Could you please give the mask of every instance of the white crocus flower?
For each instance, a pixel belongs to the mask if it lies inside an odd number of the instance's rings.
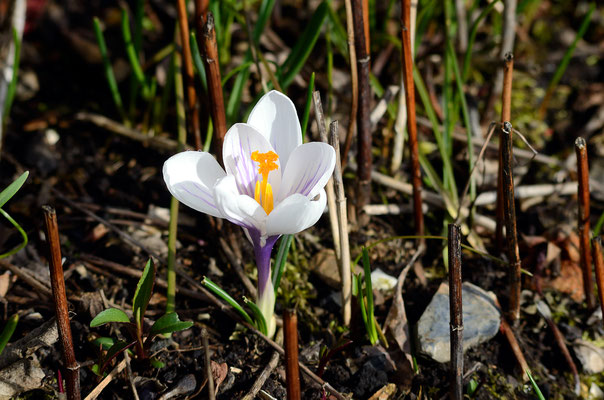
[[[270,266],[270,254],[277,239],[283,234],[295,234],[315,224],[321,216],[326,204],[325,186],[333,171],[335,163],[335,151],[330,145],[317,142],[302,144],[301,128],[294,105],[288,97],[276,91],[271,91],[262,97],[252,111],[247,122],[233,125],[226,134],[223,147],[224,171],[211,154],[204,152],[186,151],[173,156],[165,162],[163,169],[164,180],[173,196],[186,205],[198,211],[217,217],[226,219],[244,228],[254,247],[258,270],[258,294],[257,303],[269,326],[269,336],[274,332],[274,290],[272,286]]]

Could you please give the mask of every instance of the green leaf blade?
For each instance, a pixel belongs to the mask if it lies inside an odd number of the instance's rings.
[[[26,180],[29,174],[29,171],[26,171],[18,178],[0,193],[0,208],[9,200],[13,197],[22,186]]]
[[[96,315],[94,319],[90,323],[90,327],[97,327],[105,324],[114,322],[119,323],[130,323],[130,320],[124,311],[120,310],[116,308],[110,308],[103,311]]]
[[[150,335],[155,335],[171,333],[187,329],[193,326],[193,322],[189,321],[180,321],[178,316],[175,312],[171,312],[165,314],[156,321],[151,328]]]
[[[149,259],[145,267],[142,275],[139,281],[132,301],[133,313],[137,326],[142,327],[142,323],[145,312],[152,294],[154,284],[156,269],[152,259]]]

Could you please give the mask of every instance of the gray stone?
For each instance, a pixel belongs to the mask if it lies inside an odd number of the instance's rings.
[[[466,281],[462,286],[463,334],[463,347],[464,351],[471,347],[489,340],[497,334],[501,321],[501,314],[494,301],[495,296],[492,292],[488,292]],[[419,348],[420,352],[424,353],[438,362],[444,363],[450,361],[450,325],[449,288],[447,283],[442,283],[418,322],[417,329]]]

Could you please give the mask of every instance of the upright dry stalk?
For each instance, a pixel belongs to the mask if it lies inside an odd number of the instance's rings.
[[[69,400],[80,400],[80,389],[79,366],[76,360],[72,337],[62,264],[58,226],[55,210],[49,206],[43,206],[47,240],[49,248],[49,262],[51,283],[58,329],[63,351],[63,358],[66,374],[65,372],[67,395]]]
[[[340,238],[338,224],[338,219],[333,179],[330,179],[326,186],[327,201],[329,214],[330,225],[334,242],[334,249],[338,263],[340,262],[341,258]],[[313,93],[313,100],[315,112],[315,117],[321,141],[325,143],[329,141],[323,112],[321,99],[319,90]]]
[[[602,241],[599,236],[592,239],[592,245],[593,257],[596,275],[596,281],[598,289],[599,300],[601,308],[604,315],[604,257],[602,251]]]
[[[367,52],[364,29],[362,0],[352,0],[352,8],[354,21],[355,47],[357,57],[359,98],[359,108],[357,116],[357,126],[358,144],[357,161],[358,167],[357,178],[356,209],[359,216],[363,211],[363,207],[370,202],[371,194],[371,181],[372,159],[371,149],[372,143],[370,117],[370,111],[371,93],[369,83],[369,66],[370,58]]]
[[[463,327],[462,304],[462,286],[461,263],[461,241],[460,226],[453,224],[448,224],[448,248],[449,270],[450,318],[450,343],[452,380],[451,385],[451,397],[455,400],[463,400],[463,386],[462,382],[463,374]]]
[[[199,116],[196,107],[197,102],[194,81],[194,71],[189,39],[189,28],[185,0],[177,0],[178,21],[184,66],[185,80],[187,95],[187,102],[189,111],[191,128],[194,136],[196,150],[201,150],[203,146],[201,139],[201,134]]]
[[[208,386],[208,400],[215,400],[215,388],[211,365],[211,359],[209,351],[208,334],[207,330],[204,327],[201,332],[202,339],[202,343],[204,348],[205,358],[205,364],[206,374]]]
[[[349,121],[344,148],[341,159],[342,159],[342,169],[344,169],[347,163],[348,155],[351,145],[354,131],[356,124],[356,118],[358,110],[358,77],[355,46],[354,31],[354,26],[351,0],[345,0],[345,6],[347,26],[347,42],[348,46],[351,76],[351,90],[352,92],[351,107],[349,115]]]
[[[286,378],[287,400],[300,400],[301,398],[298,362],[298,343],[297,316],[294,310],[286,309],[283,314],[284,336],[284,344],[286,367]]]
[[[413,76],[413,63],[410,26],[410,18],[411,0],[403,0],[401,15],[402,56],[404,85],[407,110],[407,125],[411,154],[413,195],[414,215],[416,233],[420,236],[424,234],[424,225],[421,194],[422,188],[418,148],[414,85]]]
[[[226,118],[225,113],[220,69],[217,46],[214,19],[212,13],[208,13],[206,22],[204,28],[203,37],[205,57],[205,65],[207,76],[210,101],[210,107],[214,130],[214,144],[215,154],[222,165],[222,147],[227,128],[226,127]]]
[[[502,164],[503,141],[500,133],[499,148],[499,164],[497,186],[496,220],[496,240],[495,240],[497,248],[500,252],[503,250],[503,234],[504,218],[503,197]],[[504,59],[504,72],[502,98],[502,105],[501,122],[502,124],[507,121],[511,121],[511,99],[512,87],[513,65],[513,53],[506,53]]]
[[[352,276],[348,230],[347,207],[341,168],[340,152],[338,128],[338,121],[333,121],[330,125],[330,131],[329,142],[334,148],[336,155],[336,160],[333,177],[337,207],[337,217],[340,242],[340,246],[341,256],[339,260],[341,283],[342,314],[344,325],[348,326],[351,318]]]
[[[512,141],[512,125],[508,122],[504,122],[501,130],[503,142],[502,167],[503,201],[503,205],[506,233],[506,242],[509,265],[510,285],[509,307],[510,319],[514,322],[519,318],[520,310],[521,278],[521,263],[519,253],[517,234],[514,195],[514,187],[512,163],[513,158]]]
[[[198,38],[201,37],[203,32],[204,20],[205,22],[207,16],[209,5],[209,0],[195,0],[195,19],[194,23]]]
[[[580,240],[580,253],[584,287],[586,302],[589,309],[592,309],[595,305],[595,300],[593,294],[593,282],[591,270],[590,235],[590,204],[589,181],[589,169],[586,142],[581,136],[575,140],[575,146],[577,162],[579,207],[578,205],[578,225]]]

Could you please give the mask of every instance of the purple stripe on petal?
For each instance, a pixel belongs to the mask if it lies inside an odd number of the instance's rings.
[[[300,193],[306,196],[310,193],[311,190],[316,184],[319,180],[323,174],[323,167],[324,159],[321,159],[320,163],[315,171],[311,180],[307,181],[305,185]]]
[[[193,196],[202,201],[212,208],[216,210],[218,210],[216,206],[211,202],[197,193],[192,192],[186,185],[179,185],[185,192],[192,196]],[[203,190],[201,193],[206,194]]]

